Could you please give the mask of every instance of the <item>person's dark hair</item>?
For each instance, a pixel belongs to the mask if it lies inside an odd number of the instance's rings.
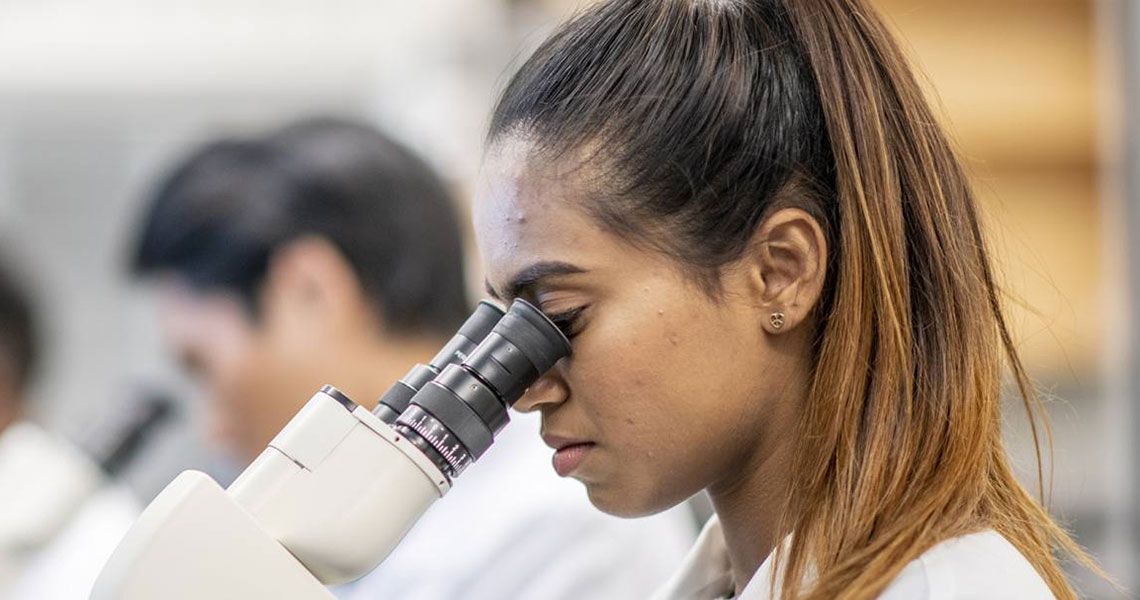
[[[18,273],[4,261],[0,261],[0,368],[8,372],[12,378],[11,384],[14,392],[22,393],[31,381],[38,363],[39,353],[36,319],[29,294],[22,284]]]
[[[517,72],[502,95],[491,122],[490,139],[519,130],[549,158],[573,152],[596,169],[595,180],[607,200],[584,207],[618,233],[662,249],[689,266],[710,289],[716,286],[715,269],[740,255],[774,199],[792,181],[799,183],[801,206],[817,217],[828,235],[835,220],[834,202],[825,202],[833,186],[833,165],[817,92],[806,56],[794,41],[792,26],[780,2],[622,1],[601,3],[558,31]]]
[[[1029,560],[1060,599],[1076,597],[1054,555],[1067,555],[1101,572],[1014,476],[1003,445],[1000,414],[1003,360],[1016,381],[1037,441],[1040,406],[1007,329],[972,191],[963,169],[888,28],[866,0],[607,0],[593,4],[559,29],[527,60],[506,86],[490,122],[488,146],[510,139],[524,143],[533,164],[575,161],[554,171],[577,174],[594,187],[581,208],[611,232],[668,254],[716,298],[720,269],[746,252],[764,218],[779,207],[798,207],[813,215],[825,231],[829,247],[827,282],[818,307],[811,387],[799,418],[787,505],[780,516],[792,542],[776,551],[784,598],[875,598],[907,563],[938,542],[989,527],[1001,533]]]
[[[446,334],[456,328],[467,314],[461,236],[450,195],[440,178],[413,152],[367,125],[333,119],[315,119],[294,124],[263,138],[229,139],[208,143],[174,168],[153,194],[133,261],[136,275],[173,272],[199,288],[238,291],[253,308],[273,251],[302,235],[318,235],[335,245],[354,268],[385,326],[397,332],[428,332]]]

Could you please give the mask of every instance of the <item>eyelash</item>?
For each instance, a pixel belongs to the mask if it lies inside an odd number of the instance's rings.
[[[565,312],[547,315],[550,320],[559,328],[568,339],[574,338],[579,332],[575,330],[575,326],[581,313],[588,307],[582,306]]]

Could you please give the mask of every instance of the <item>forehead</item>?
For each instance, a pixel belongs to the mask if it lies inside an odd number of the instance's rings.
[[[229,294],[201,292],[176,279],[163,279],[158,286],[159,322],[167,341],[179,346],[190,347],[232,342],[235,335],[249,328],[243,304],[237,296]]]
[[[530,157],[529,143],[510,137],[490,148],[482,170],[474,208],[476,237],[486,268],[488,281],[498,290],[515,273],[533,263],[544,261],[570,262],[583,269],[592,271],[604,268],[622,242],[604,230],[584,210],[589,198],[579,169],[557,164],[542,163]]]

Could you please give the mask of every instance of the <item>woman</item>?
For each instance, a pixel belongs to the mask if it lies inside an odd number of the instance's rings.
[[[662,591],[662,598],[1074,598],[1054,552],[1092,563],[1013,476],[1000,436],[1002,360],[1012,371],[1031,416],[1038,407],[1004,323],[975,205],[966,177],[888,30],[863,0],[611,0],[593,6],[553,34],[511,80],[494,113],[475,217],[491,293],[504,301],[520,295],[539,304],[572,338],[574,354],[541,379],[517,405],[540,413],[556,471],[583,481],[595,506],[614,515],[637,516],[664,510],[705,488],[717,511],[683,570]]]

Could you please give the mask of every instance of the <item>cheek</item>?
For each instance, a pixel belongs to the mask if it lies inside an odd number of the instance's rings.
[[[633,516],[667,508],[712,483],[759,429],[755,417],[763,352],[756,333],[736,324],[729,317],[681,304],[614,317],[614,324],[581,337],[568,378],[572,391],[608,449],[608,459],[595,480],[587,482],[596,505],[608,512]]]
[[[218,344],[210,358],[207,386],[220,419],[227,421],[226,425],[240,430],[250,417],[250,413],[255,412],[260,404],[262,381],[268,378],[261,354],[251,340],[231,338],[228,343]]]
[[[680,307],[653,309],[647,316],[636,310],[627,317],[615,316],[613,325],[600,323],[596,335],[584,338],[576,350],[572,394],[581,389],[597,400],[589,403],[592,412],[623,415],[616,423],[632,427],[641,422],[665,420],[677,423],[698,423],[712,411],[736,409],[733,405],[754,394],[762,363],[758,337],[748,330],[733,325],[730,320],[702,314],[699,308]]]
[[[584,413],[598,442],[618,454],[623,462],[641,462],[661,454],[661,447],[671,443],[668,431],[682,406],[675,406],[676,402],[670,391],[671,382],[663,376],[671,365],[669,359],[661,354],[662,349],[657,333],[636,321],[619,318],[614,326],[603,323],[592,323],[589,331],[575,340],[575,354],[566,375],[570,391],[570,405]]]

